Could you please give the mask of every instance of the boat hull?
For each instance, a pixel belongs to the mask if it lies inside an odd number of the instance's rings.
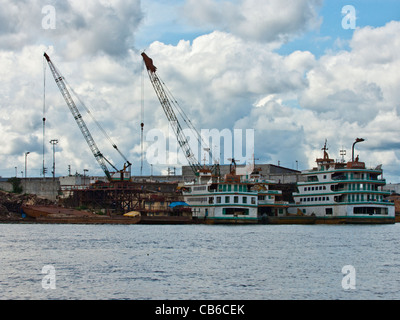
[[[212,225],[219,224],[241,225],[250,224],[258,224],[259,222],[260,221],[256,218],[246,218],[234,217],[230,218],[210,217],[205,217],[203,218],[199,218],[197,219],[197,223]]]
[[[23,212],[28,216],[34,218],[36,222],[41,223],[75,224],[136,224],[140,222],[140,216],[131,217],[119,216],[107,216],[97,215],[87,211],[81,211],[72,209],[64,208],[53,206],[31,206],[26,205],[22,206]]]
[[[164,215],[166,216],[142,216],[139,223],[142,224],[189,224],[193,223],[192,217],[190,216],[170,216]]]
[[[268,217],[265,222],[267,224],[329,224],[333,225],[342,224],[395,224],[395,219],[390,217],[384,218],[370,218],[362,217],[358,218],[350,217],[323,217],[301,216],[287,216],[283,217]]]

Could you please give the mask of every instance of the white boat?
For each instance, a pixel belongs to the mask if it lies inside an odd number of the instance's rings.
[[[232,224],[240,223],[245,224],[259,223],[263,216],[270,215],[286,215],[288,206],[288,202],[281,201],[282,191],[278,190],[270,190],[269,185],[273,183],[262,179],[261,175],[257,172],[247,175],[236,175],[236,165],[232,165],[230,172],[222,180],[212,176],[210,171],[204,170],[200,172],[197,180],[191,183],[187,183],[181,187],[185,202],[192,208],[192,214],[193,218],[200,222],[213,224],[217,223]]]
[[[347,162],[343,161],[336,161],[329,158],[325,142],[323,158],[316,159],[317,167],[310,170],[302,171],[300,180],[303,182],[297,182],[298,192],[293,194],[294,202],[288,210],[289,214],[307,217],[316,217],[315,223],[395,223],[395,204],[384,199],[391,193],[386,191],[381,188],[387,183],[382,177],[383,172],[381,164],[374,168],[367,168],[364,162],[359,162],[358,155],[355,160],[352,154],[352,161]]]

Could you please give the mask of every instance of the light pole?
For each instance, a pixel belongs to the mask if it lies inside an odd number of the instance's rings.
[[[25,180],[27,177],[27,157],[29,153],[30,155],[30,152],[25,152]]]
[[[366,141],[362,138],[356,138],[356,141],[353,143],[352,148],[352,162],[354,162],[354,147],[356,143]]]
[[[53,180],[55,177],[55,145],[58,144],[58,140],[56,139],[52,139],[51,141],[50,139],[50,144],[54,145],[53,146],[53,173],[52,171],[53,175]]]
[[[27,181],[27,157],[30,152],[25,152],[25,175],[24,184],[25,192],[26,194],[27,186],[26,183],[27,185],[26,179]]]

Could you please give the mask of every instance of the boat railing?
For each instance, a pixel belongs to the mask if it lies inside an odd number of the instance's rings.
[[[337,177],[332,177],[332,180],[335,181],[364,181],[366,182],[371,181],[375,182],[386,183],[386,179],[382,178],[380,179],[371,177],[367,178],[362,178],[359,176],[352,177],[340,176],[335,176]]]
[[[61,185],[60,187],[61,191],[65,191],[78,190],[82,190],[89,189],[89,185]]]

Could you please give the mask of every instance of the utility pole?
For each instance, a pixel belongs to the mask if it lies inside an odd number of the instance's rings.
[[[58,140],[56,139],[52,139],[51,141],[50,139],[50,144],[54,145],[53,146],[53,169],[52,173],[53,175],[53,179],[55,179],[55,145],[58,144]]]
[[[84,178],[83,185],[86,185],[86,173],[90,170],[86,169],[83,169],[84,174]]]
[[[26,193],[27,188],[26,184],[27,182],[26,183],[27,178],[26,180],[27,176],[27,157],[30,152],[25,152],[25,178],[24,182],[25,192]]]

